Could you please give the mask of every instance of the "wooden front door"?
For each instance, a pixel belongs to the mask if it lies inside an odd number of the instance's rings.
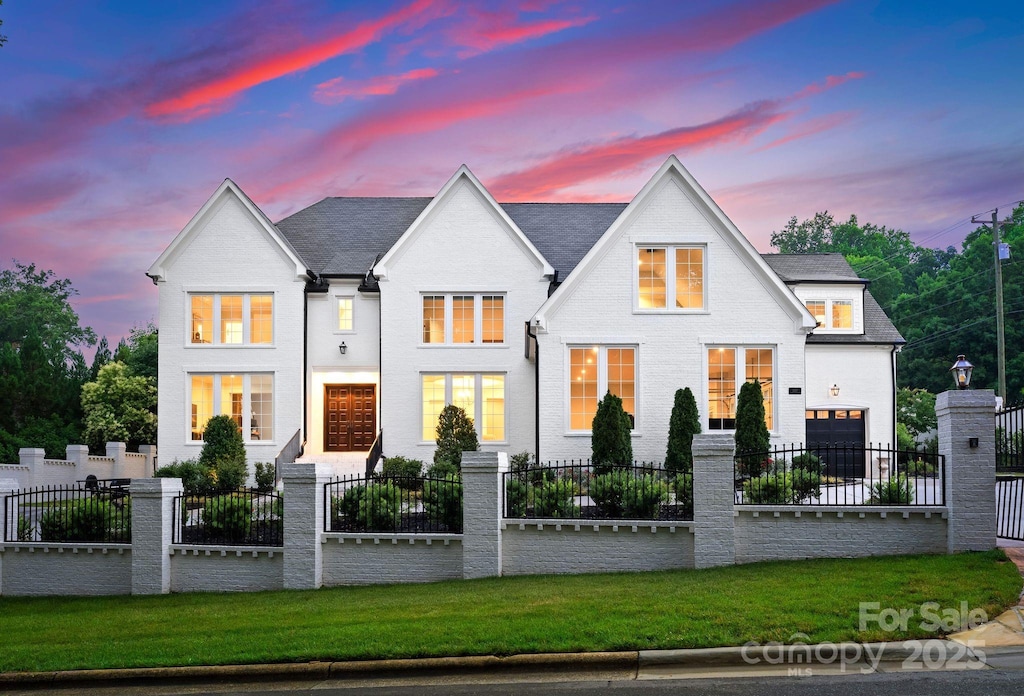
[[[367,451],[371,448],[376,436],[375,397],[375,385],[325,385],[324,434],[324,452]]]

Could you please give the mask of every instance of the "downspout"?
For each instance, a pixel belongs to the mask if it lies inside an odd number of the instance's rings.
[[[303,303],[303,360],[302,391],[303,395],[302,408],[303,412],[302,427],[302,436],[299,449],[299,457],[303,456],[305,447],[308,430],[308,314],[308,304],[309,284],[304,288]],[[312,272],[306,271],[311,277],[312,282],[317,283],[317,278]]]
[[[896,428],[898,420],[897,401],[897,365],[896,356],[899,351],[898,345],[894,344],[891,351],[892,375],[892,395],[893,417],[892,423],[893,427],[892,433],[893,441],[891,445],[894,449],[898,447],[898,441]]]
[[[535,461],[536,465],[540,465],[540,420],[539,407],[540,405],[539,392],[540,381],[539,376],[539,344],[536,334],[530,332],[530,322],[526,321],[526,328],[527,336],[533,339],[534,343],[535,359]]]

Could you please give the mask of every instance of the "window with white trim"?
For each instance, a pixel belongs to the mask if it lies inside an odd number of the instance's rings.
[[[198,374],[194,373],[189,376],[190,406],[189,439],[201,442],[208,420],[215,415],[229,415],[241,429],[244,442],[273,441],[273,375],[265,373],[226,373]]]
[[[673,311],[704,310],[706,306],[705,291],[705,246],[637,246],[637,305],[639,310],[669,310]]]
[[[337,297],[337,331],[350,332],[354,330],[354,297]]]
[[[434,441],[440,414],[446,404],[450,403],[462,408],[473,421],[480,440],[484,442],[501,442],[506,440],[505,397],[506,375],[499,373],[439,373],[435,374],[422,374],[422,441]]]
[[[707,387],[708,409],[708,430],[735,430],[736,404],[739,388],[738,375],[742,375],[744,381],[758,381],[761,386],[764,403],[766,425],[770,431],[773,426],[774,349],[769,347],[716,346],[707,348],[708,383]]]
[[[569,346],[569,431],[590,431],[598,404],[605,394],[610,392],[622,399],[624,411],[636,420],[636,346],[618,346],[590,345],[590,346]]]
[[[496,345],[505,343],[505,296],[500,294],[426,294],[422,295],[422,344],[474,345]]]
[[[264,345],[273,343],[273,295],[268,293],[195,293],[189,295],[190,317],[190,330],[189,343],[193,345],[205,344],[216,345]]]
[[[834,300],[813,299],[805,301],[805,306],[814,317],[819,328],[833,330],[852,330],[854,326],[854,309],[852,300]]]

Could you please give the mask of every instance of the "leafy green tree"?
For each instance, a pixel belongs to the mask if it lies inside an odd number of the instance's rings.
[[[598,405],[592,424],[592,452],[591,463],[595,474],[600,475],[617,468],[624,468],[632,465],[633,459],[631,440],[631,420],[623,409],[621,399],[609,391]]]
[[[151,378],[155,385],[158,375],[158,329],[150,323],[143,327],[136,326],[131,329],[128,337],[119,343],[115,359],[124,363],[129,367],[134,375],[144,377]]]
[[[99,453],[103,451],[107,441],[121,441],[127,443],[129,450],[136,450],[139,444],[151,444],[155,442],[157,421],[156,415],[157,391],[150,378],[135,376],[125,364],[116,361],[105,365],[100,369],[96,380],[83,385],[81,397],[84,415],[84,435],[91,451]]]
[[[737,399],[735,432],[734,436],[736,456],[752,453],[753,457],[743,458],[744,467],[749,474],[754,474],[753,466],[761,461],[770,448],[770,436],[765,420],[765,413],[762,390],[759,382],[755,380],[746,382],[742,385]]]
[[[448,403],[440,414],[436,431],[436,442],[437,446],[433,459],[434,463],[447,462],[458,468],[461,468],[462,452],[467,451],[476,451],[480,448],[473,421],[462,408]]]
[[[95,381],[101,368],[113,360],[113,356],[109,347],[109,344],[106,336],[102,336],[98,343],[90,369],[90,381]]]
[[[690,388],[686,388],[675,391],[674,402],[670,418],[667,449],[664,466],[667,470],[680,473],[691,473],[693,468],[692,445],[693,436],[701,431],[701,426],[695,398]]]
[[[910,436],[917,437],[937,427],[937,420],[935,408],[936,395],[922,389],[901,388],[897,389],[897,421],[905,426]]]

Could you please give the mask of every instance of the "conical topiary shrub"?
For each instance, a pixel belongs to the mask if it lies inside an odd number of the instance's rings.
[[[691,473],[693,468],[692,445],[693,435],[702,432],[695,398],[690,388],[676,390],[669,426],[668,442],[664,466],[666,470],[679,473]]]
[[[632,466],[631,422],[629,417],[622,408],[622,402],[620,398],[608,392],[599,404],[592,425],[592,455],[591,462],[594,474],[599,475],[617,468],[626,468]]]
[[[736,413],[735,438],[736,447],[735,452],[740,473],[746,476],[755,476],[761,473],[762,465],[767,463],[770,441],[770,436],[766,425],[762,389],[757,380],[745,382],[742,386],[738,396]]]
[[[463,451],[476,451],[480,448],[473,421],[462,408],[449,403],[441,411],[436,429],[436,439],[437,449],[434,454],[433,463],[447,462],[460,470]]]

